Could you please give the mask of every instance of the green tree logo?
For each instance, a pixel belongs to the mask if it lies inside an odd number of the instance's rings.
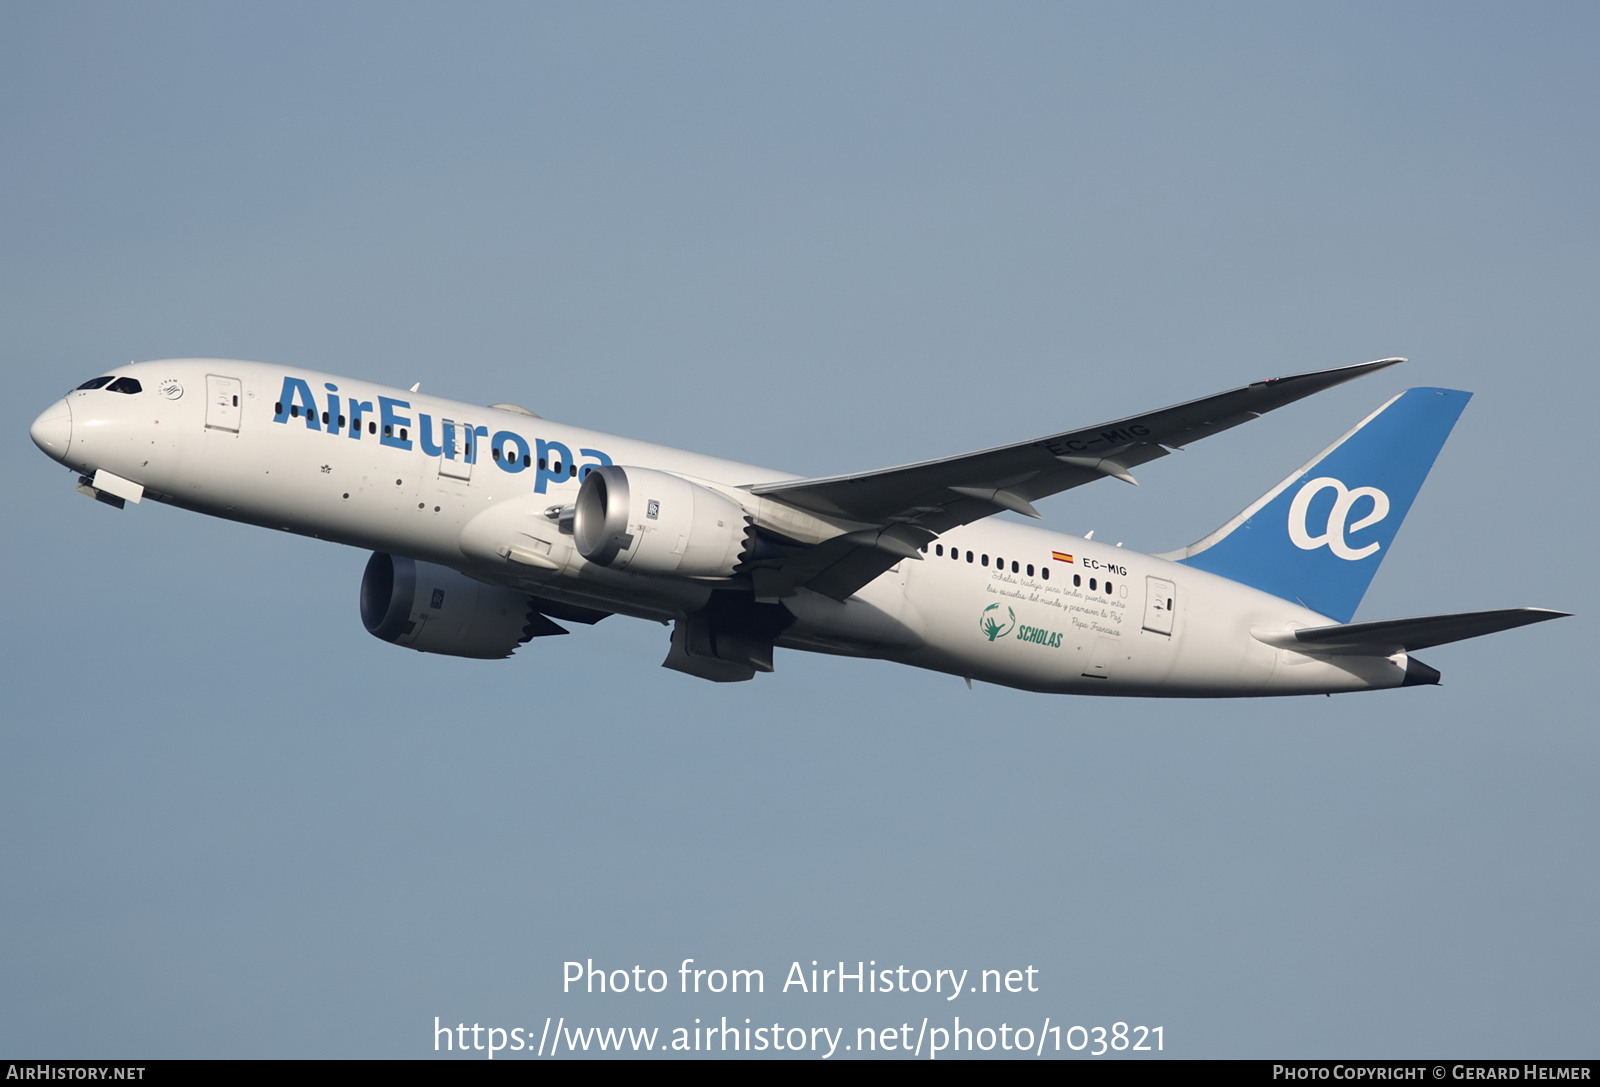
[[[986,607],[980,617],[980,631],[992,642],[1013,629],[1016,623],[1014,609],[1006,606],[1007,618],[1003,619],[998,612],[1002,604],[996,603]]]

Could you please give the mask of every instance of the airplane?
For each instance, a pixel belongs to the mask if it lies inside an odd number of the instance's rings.
[[[1007,511],[1038,520],[1038,499],[1106,478],[1136,484],[1131,470],[1315,393],[1405,361],[1388,359],[1270,379],[1144,414],[955,456],[867,472],[808,478],[552,422],[514,404],[473,405],[323,373],[231,359],[171,359],[128,364],[85,382],[46,409],[30,427],[34,443],[78,476],[78,491],[118,509],[147,497],[175,507],[371,550],[358,593],[361,621],[373,636],[416,651],[470,658],[505,658],[526,642],[618,614],[672,625],[665,667],[714,682],[744,681],[774,669],[774,647],[886,660],[1025,691],[1118,696],[1205,697],[1322,694],[1436,684],[1441,675],[1413,652],[1566,615],[1529,607],[1353,623],[1355,610],[1471,393],[1416,387],[1396,395],[1214,532],[1182,549],[1154,556],[994,516]]]

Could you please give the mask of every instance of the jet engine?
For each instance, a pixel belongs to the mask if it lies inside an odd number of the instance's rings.
[[[643,574],[700,577],[731,576],[753,539],[748,517],[736,501],[671,473],[634,467],[606,466],[590,470],[581,484],[574,509],[573,530],[576,549],[586,560],[601,566]]]
[[[447,567],[379,552],[370,556],[360,588],[360,612],[366,630],[382,640],[423,652],[482,659],[506,658],[520,645],[537,636],[567,632],[535,609],[528,595],[479,582]]]

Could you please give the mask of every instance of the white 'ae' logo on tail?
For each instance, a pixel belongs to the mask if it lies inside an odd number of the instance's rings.
[[[1339,558],[1352,561],[1361,559],[1377,551],[1381,545],[1375,541],[1361,548],[1352,548],[1346,540],[1346,533],[1357,531],[1383,520],[1389,512],[1390,502],[1386,493],[1374,487],[1347,488],[1340,480],[1330,477],[1319,477],[1308,482],[1299,490],[1290,505],[1287,522],[1290,539],[1300,549],[1313,550],[1325,545]],[[1313,498],[1324,489],[1334,489],[1336,497],[1328,516],[1326,528],[1320,535],[1311,535],[1306,524],[1306,517]],[[1353,524],[1347,524],[1351,509],[1358,498],[1371,497],[1374,506],[1369,513]]]

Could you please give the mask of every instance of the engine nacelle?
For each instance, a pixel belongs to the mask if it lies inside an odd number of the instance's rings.
[[[581,484],[575,507],[573,525],[575,548],[588,561],[602,566],[644,574],[713,577],[731,575],[750,543],[749,521],[740,505],[717,492],[667,472],[614,465],[589,470]]]
[[[384,641],[426,652],[481,659],[497,659],[509,656],[518,646],[540,634],[565,632],[532,607],[528,595],[481,583],[445,566],[374,552],[366,567],[360,590],[360,613],[367,631]]]

